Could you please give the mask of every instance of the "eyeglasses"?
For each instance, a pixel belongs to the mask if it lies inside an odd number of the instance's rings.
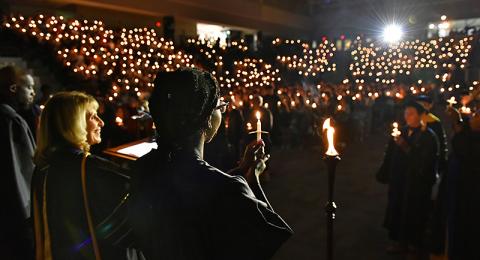
[[[220,110],[221,113],[225,113],[229,104],[229,102],[221,101],[221,103],[217,106],[214,108]]]

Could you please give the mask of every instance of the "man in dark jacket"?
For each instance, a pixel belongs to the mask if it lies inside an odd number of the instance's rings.
[[[33,256],[33,247],[28,219],[30,218],[30,181],[34,169],[33,158],[35,147],[35,141],[27,123],[17,112],[22,109],[26,109],[33,103],[35,92],[33,86],[33,78],[29,75],[15,67],[8,66],[0,69],[0,147],[1,151],[0,162],[2,169],[2,179],[0,183],[0,202],[3,208],[0,212],[0,220],[2,224],[0,232],[0,249],[5,259],[27,259]]]

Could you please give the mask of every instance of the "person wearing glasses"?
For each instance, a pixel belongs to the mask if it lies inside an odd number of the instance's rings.
[[[27,123],[18,112],[31,106],[35,95],[33,77],[17,67],[8,66],[0,69],[0,163],[2,170],[0,185],[0,203],[2,207],[0,214],[0,250],[4,259],[28,259],[33,257],[33,246],[29,222],[30,216],[30,180],[34,169],[33,158],[35,147],[34,137]]]
[[[262,153],[263,142],[252,142],[246,149],[245,155],[237,168],[227,173],[223,172],[204,161],[204,145],[213,139],[220,125],[222,116],[228,104],[221,101],[218,84],[211,74],[197,69],[181,68],[173,72],[159,72],[154,82],[155,87],[149,101],[149,107],[156,126],[158,148],[136,161],[132,176],[132,200],[130,206],[131,219],[137,245],[147,259],[207,259],[211,260],[236,259],[269,259],[281,245],[285,241],[291,236],[292,230],[272,208],[263,191],[259,180],[269,156]]]

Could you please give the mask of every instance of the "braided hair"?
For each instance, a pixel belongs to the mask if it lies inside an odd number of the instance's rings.
[[[157,142],[162,149],[172,150],[184,146],[190,138],[201,132],[208,127],[209,119],[217,104],[220,93],[216,80],[210,73],[194,68],[181,68],[171,72],[159,72],[154,81],[154,88],[149,101],[149,108],[155,124],[158,137]]]

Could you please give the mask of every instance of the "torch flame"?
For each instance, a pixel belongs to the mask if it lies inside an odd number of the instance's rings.
[[[334,146],[334,137],[335,129],[331,126],[330,122],[330,118],[329,118],[324,121],[323,128],[324,132],[326,130],[327,132],[328,148],[326,152],[326,155],[331,156],[335,156],[339,155]]]
[[[261,116],[260,111],[257,111],[255,115],[256,115],[257,120],[260,120]]]

